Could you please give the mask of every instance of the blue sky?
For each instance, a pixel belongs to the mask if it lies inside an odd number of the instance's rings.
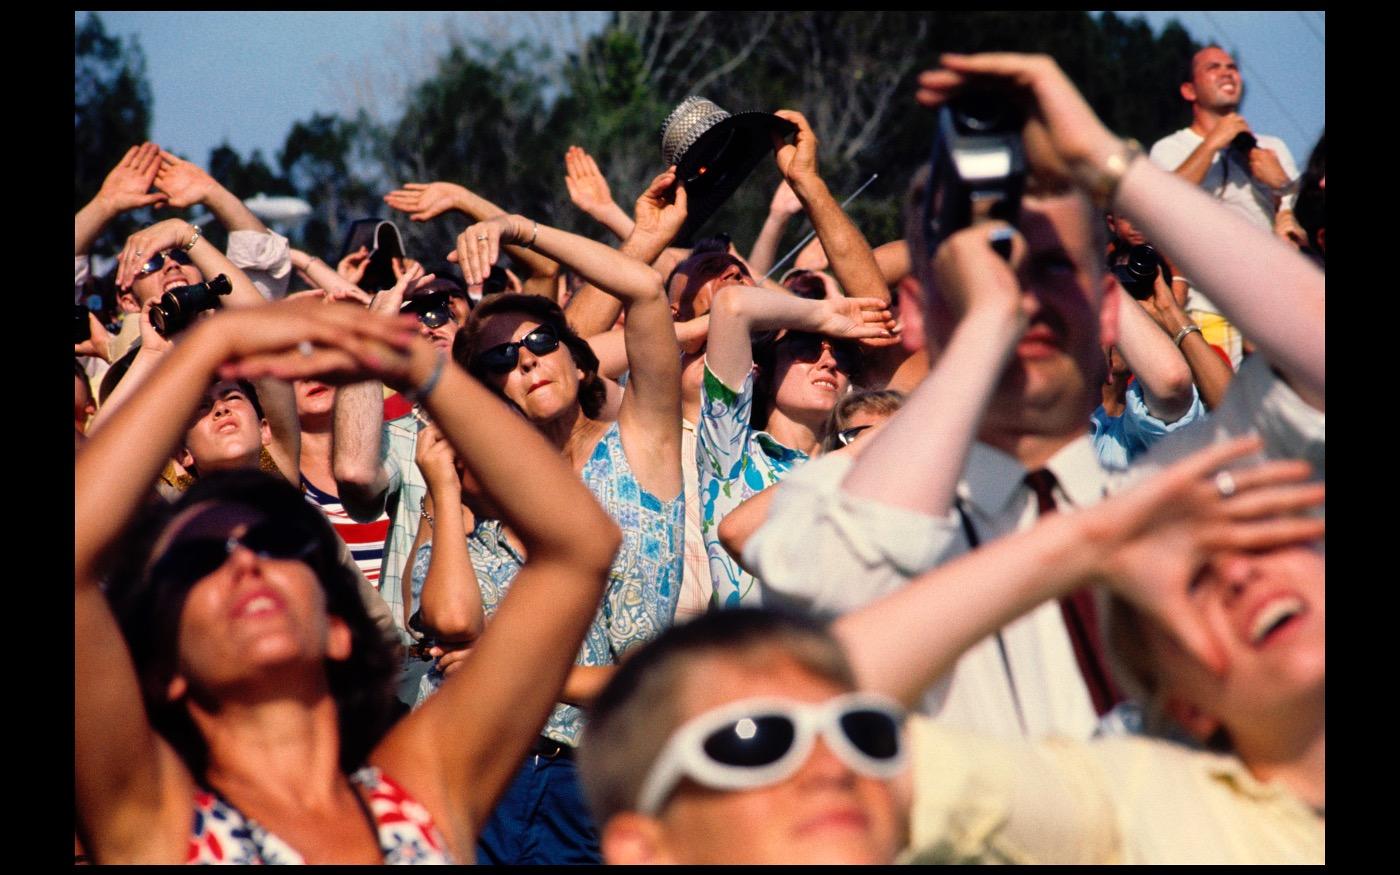
[[[153,138],[163,146],[202,163],[213,147],[227,140],[245,157],[256,147],[272,162],[292,123],[316,112],[348,113],[363,105],[388,120],[402,89],[431,71],[433,60],[451,34],[492,39],[522,36],[566,49],[607,20],[604,13],[371,12],[101,12],[109,33],[137,37],[145,52],[154,101]],[[1143,14],[1156,31],[1176,17],[1198,41],[1214,41],[1239,55],[1246,85],[1244,115],[1255,131],[1283,138],[1301,168],[1325,122],[1325,13],[1287,11],[1283,12],[1176,12]]]

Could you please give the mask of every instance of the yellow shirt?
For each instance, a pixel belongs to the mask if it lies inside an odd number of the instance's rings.
[[[947,729],[916,715],[909,722],[914,774],[911,845],[904,862],[922,863],[979,862],[1033,863],[1226,864],[1270,863],[1315,864],[1325,863],[1325,821],[1285,789],[1255,780],[1237,758],[1192,749],[1172,742],[1139,736],[1118,736],[1083,742],[1053,739],[1032,744],[994,740]]]

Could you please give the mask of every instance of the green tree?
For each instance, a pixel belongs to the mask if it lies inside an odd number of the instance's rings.
[[[277,159],[289,191],[302,197],[311,205],[313,212],[301,229],[298,242],[305,250],[331,260],[337,255],[350,222],[362,217],[385,214],[388,210],[379,199],[381,185],[369,165],[374,139],[373,126],[363,114],[352,121],[329,115],[315,114],[309,120],[295,122]]]
[[[75,211],[88,202],[100,189],[102,181],[130,147],[147,140],[152,112],[151,89],[146,79],[144,54],[134,38],[124,42],[107,32],[100,18],[94,13],[90,13],[75,29],[75,146],[74,151]],[[110,248],[142,224],[140,220],[149,218],[149,211],[141,210],[135,215],[122,216],[112,223],[97,244],[98,249]]]

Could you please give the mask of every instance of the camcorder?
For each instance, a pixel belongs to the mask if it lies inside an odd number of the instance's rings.
[[[1021,134],[1026,114],[1004,91],[980,90],[965,92],[942,106],[939,110],[930,164],[930,177],[924,209],[924,242],[930,259],[948,236],[979,221],[998,219],[1014,225],[1018,217],[1027,169]],[[1005,259],[1010,257],[1010,237],[992,244]]]
[[[153,328],[163,337],[168,338],[188,327],[199,313],[219,306],[219,297],[229,294],[233,288],[226,275],[220,274],[208,282],[172,288],[163,295],[157,305],[150,310],[150,318]]]
[[[1127,248],[1126,259],[1120,262],[1121,252],[1115,251],[1110,257],[1109,267],[1125,290],[1136,300],[1145,300],[1152,297],[1156,278],[1160,273],[1169,287],[1172,280],[1172,273],[1151,244],[1143,243]]]
[[[1253,134],[1248,131],[1242,131],[1234,137],[1229,145],[1229,150],[1237,154],[1242,161],[1247,163],[1251,151],[1257,147],[1257,139]]]

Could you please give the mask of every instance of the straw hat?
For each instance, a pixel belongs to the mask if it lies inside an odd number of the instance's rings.
[[[771,133],[786,136],[796,131],[795,125],[771,113],[750,111],[732,115],[705,97],[691,96],[684,100],[667,117],[660,130],[662,158],[667,166],[676,165],[678,177],[685,185],[688,197],[688,218],[677,238],[678,245],[689,245],[695,233],[733,193],[772,148]]]

